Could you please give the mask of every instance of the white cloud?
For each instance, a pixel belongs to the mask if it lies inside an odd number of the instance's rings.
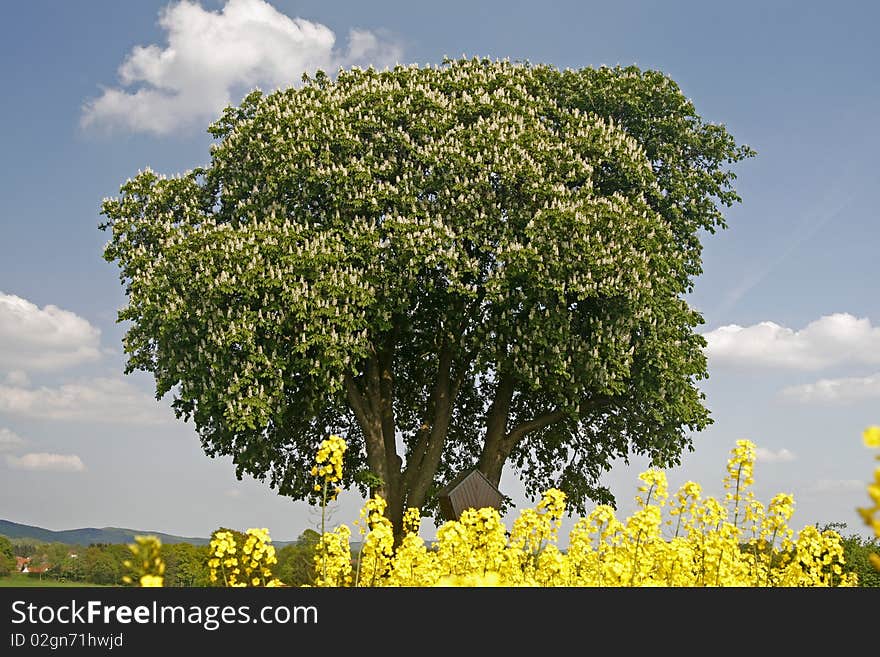
[[[787,462],[795,460],[795,455],[790,450],[783,448],[776,451],[760,447],[756,447],[756,461],[761,462]]]
[[[241,497],[242,495],[241,491],[237,489],[229,489],[224,492],[225,496],[232,499],[236,499]]]
[[[63,455],[47,453],[28,453],[18,457],[7,455],[6,460],[9,467],[15,469],[50,471],[62,471],[77,472],[85,470],[85,466],[79,456],[75,455]]]
[[[24,371],[18,370],[14,370],[9,372],[6,376],[6,383],[13,385],[27,385],[31,382],[28,376]]]
[[[184,0],[165,7],[160,13],[159,24],[167,34],[167,46],[135,46],[119,68],[121,87],[107,88],[99,97],[85,104],[82,120],[84,126],[94,124],[164,135],[194,122],[216,119],[224,107],[234,103],[233,93],[242,95],[256,87],[280,88],[300,83],[303,72],[313,73],[319,68],[331,75],[340,67],[355,65],[394,66],[402,55],[400,47],[366,30],[351,29],[347,49],[338,49],[333,31],[321,24],[283,14],[263,0],[228,0],[220,11],[207,11],[195,2]]]
[[[171,410],[129,382],[119,378],[96,378],[52,387],[28,388],[0,385],[0,412],[24,417],[55,420],[126,424],[161,424],[174,418]]]
[[[18,449],[24,445],[25,441],[19,436],[7,428],[0,428],[0,452],[5,451],[13,451]]]
[[[855,479],[840,480],[820,479],[813,484],[810,488],[811,491],[821,493],[847,493],[855,491],[862,491],[866,490],[867,482]]]
[[[847,313],[835,313],[811,322],[801,330],[793,330],[768,321],[745,327],[737,325],[727,325],[703,334],[707,341],[706,352],[713,364],[725,363],[746,366],[778,367],[805,370],[815,370],[843,363],[880,363],[880,327],[873,326],[868,318],[858,318]]]
[[[789,400],[801,403],[844,403],[855,402],[872,399],[880,399],[880,373],[866,377],[854,377],[830,379],[822,379],[813,383],[791,386],[782,390],[780,395]]]
[[[69,311],[63,310],[54,305],[47,305],[41,308],[21,297],[0,292],[0,370],[12,370],[5,379],[20,384],[27,379],[25,371],[60,369],[99,359],[101,355],[99,347],[100,331],[83,318]]]

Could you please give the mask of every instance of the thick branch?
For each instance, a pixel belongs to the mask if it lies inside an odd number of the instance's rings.
[[[496,387],[496,394],[488,413],[485,443],[477,467],[484,474],[496,485],[500,479],[500,466],[504,464],[501,452],[510,410],[510,406],[514,391],[514,375],[508,371],[503,371]],[[494,479],[492,474],[497,471],[499,479]]]
[[[424,458],[427,450],[431,431],[431,427],[427,420],[419,427],[414,445],[407,457],[407,465],[404,472],[404,483],[407,489],[411,489],[414,478],[421,467]],[[432,392],[431,398],[429,402],[429,407],[433,408],[434,393]]]
[[[422,468],[423,462],[431,440],[432,427],[436,420],[437,400],[442,386],[438,386],[442,365],[438,370],[438,377],[428,402],[423,422],[418,431],[414,445],[408,456],[406,472],[404,476],[407,488],[411,488],[415,477]],[[451,420],[451,414],[454,409],[454,405],[466,376],[477,353],[477,349],[471,349],[457,365],[457,374],[451,384],[448,395],[449,401],[448,412]]]
[[[488,437],[479,461],[479,468],[495,486],[499,483],[504,464],[516,445],[527,435],[551,425],[563,419],[567,413],[561,409],[556,409],[546,412],[532,419],[519,424],[501,437],[493,437],[491,443]],[[608,397],[597,397],[581,404],[581,412],[588,412],[608,402]],[[507,414],[504,419],[505,425],[508,418]],[[509,401],[507,409],[509,415]]]
[[[550,425],[562,419],[565,415],[564,411],[558,409],[546,413],[537,417],[532,420],[521,423],[505,435],[502,441],[502,452],[507,456],[521,439],[526,435]]]
[[[378,355],[377,362],[377,373],[379,393],[379,411],[381,422],[389,473],[399,476],[400,469],[396,443],[396,423],[393,404],[394,396],[394,387],[393,364],[397,331],[395,330],[388,338],[384,347]]]
[[[364,395],[359,388],[355,379],[347,373],[343,381],[346,389],[347,400],[354,413],[364,435],[366,444],[367,462],[370,470],[384,481],[387,481],[385,446],[382,434],[381,420],[369,402],[369,395]],[[378,487],[371,492],[386,495],[384,487]]]
[[[348,404],[352,409],[361,428],[365,433],[370,425],[369,412],[366,401],[361,393],[353,376],[346,374],[344,378],[344,382]]]
[[[458,364],[458,372],[452,383],[450,393],[450,398],[454,404],[454,402],[466,377],[477,354],[478,348],[475,347],[468,352],[465,356]]]
[[[452,350],[445,339],[439,354],[437,377],[431,398],[433,414],[429,429],[427,423],[423,427],[422,436],[412,453],[413,458],[408,462],[405,475],[408,491],[407,506],[421,507],[439,464],[449,425],[453,404],[450,376],[452,360]]]
[[[366,361],[364,377],[365,391],[364,397],[369,403],[372,412],[377,418],[381,418],[381,383],[379,363],[377,354],[374,352]]]
[[[395,347],[399,330],[396,326],[393,331],[387,335],[382,348],[377,354],[376,363],[378,386],[379,415],[384,448],[386,475],[386,500],[388,505],[387,514],[396,524],[398,517],[402,519],[405,491],[401,490],[401,459],[397,452],[396,435],[396,422],[394,412],[394,378],[393,371]]]

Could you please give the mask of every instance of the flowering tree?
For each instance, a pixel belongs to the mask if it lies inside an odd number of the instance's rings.
[[[103,201],[104,228],[113,232],[103,256],[118,264],[129,302],[118,318],[131,323],[125,337],[126,371],[143,370],[155,375],[157,397],[171,393],[177,417],[193,421],[208,455],[232,455],[239,476],[247,472],[295,499],[315,498],[311,459],[319,442],[331,432],[347,437],[343,485],[386,500],[385,513],[400,536],[406,508],[436,509],[432,493],[460,469],[476,465],[496,485],[509,462],[533,494],[555,485],[566,493],[570,508],[584,514],[587,501],[614,502],[598,479],[616,457],[641,452],[660,468],[675,464],[695,432],[712,422],[695,382],[707,375],[698,315],[682,298],[702,269],[700,234],[725,226],[721,207],[739,201],[728,165],[753,155],[721,126],[704,123],[675,83],[662,73],[627,67],[560,71],[550,66],[473,59],[448,61],[439,66],[340,71],[334,81],[320,72],[299,86],[265,95],[255,90],[212,125],[211,165],[168,178],[147,169],[122,185],[119,196]]]

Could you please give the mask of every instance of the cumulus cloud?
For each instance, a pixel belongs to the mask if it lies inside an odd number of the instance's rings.
[[[27,385],[31,382],[28,376],[24,371],[18,370],[14,370],[6,374],[6,382],[12,385]]]
[[[857,491],[864,491],[866,486],[866,482],[856,479],[836,480],[824,479],[820,479],[813,484],[810,488],[811,491],[819,493],[847,493]]]
[[[338,49],[334,32],[322,24],[285,15],[263,0],[228,0],[220,11],[207,11],[195,2],[184,0],[166,6],[160,13],[159,25],[168,34],[165,47],[154,44],[134,47],[118,69],[121,86],[104,89],[102,95],[84,104],[82,126],[97,125],[163,135],[196,122],[216,119],[224,107],[238,102],[240,96],[256,87],[273,89],[298,84],[304,72],[313,73],[319,68],[331,74],[340,68],[355,65],[383,68],[398,63],[401,53],[400,46],[367,30],[353,29],[349,32],[347,48]]]
[[[790,386],[781,390],[780,395],[785,399],[800,403],[813,403],[842,404],[880,398],[880,373],[871,376],[828,379],[822,379],[812,383]]]
[[[0,412],[23,417],[55,420],[144,425],[159,424],[172,420],[173,414],[168,408],[129,382],[119,378],[95,378],[51,387],[28,388],[0,385]]]
[[[19,436],[7,428],[0,428],[0,452],[7,451],[14,451],[23,446],[25,441]]]
[[[64,455],[48,453],[28,453],[19,457],[7,455],[6,460],[9,467],[15,469],[49,471],[58,471],[77,472],[85,470],[85,466],[79,456],[75,455]]]
[[[27,380],[26,371],[44,371],[60,369],[96,360],[102,356],[99,347],[100,331],[83,318],[69,311],[63,310],[54,305],[47,305],[41,308],[21,297],[0,292],[0,370],[9,370],[7,381],[20,383]]]
[[[803,370],[816,370],[845,363],[880,364],[880,327],[874,327],[869,319],[856,317],[847,313],[835,313],[817,319],[798,331],[768,321],[745,327],[733,324],[725,326],[703,334],[707,341],[706,352],[712,363],[746,366],[778,367]]]
[[[787,462],[795,460],[795,455],[790,450],[783,448],[776,451],[760,447],[756,447],[756,461],[769,463],[776,462]]]

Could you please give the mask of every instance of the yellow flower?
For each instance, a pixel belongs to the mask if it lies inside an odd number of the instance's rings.
[[[345,524],[322,534],[314,552],[315,587],[376,586],[701,586],[724,587],[761,586],[858,586],[857,576],[845,571],[842,540],[838,533],[809,526],[796,536],[787,525],[795,510],[793,495],[779,492],[765,506],[748,489],[753,483],[754,444],[739,440],[727,465],[724,500],[703,496],[700,485],[687,481],[676,494],[667,511],[670,521],[663,518],[668,492],[665,472],[654,468],[640,475],[639,509],[624,522],[616,520],[612,506],[600,505],[573,526],[566,552],[557,547],[557,532],[565,507],[565,495],[559,489],[548,489],[536,507],[523,509],[509,533],[495,508],[466,509],[457,520],[438,526],[436,542],[429,549],[418,535],[421,517],[417,508],[406,509],[403,516],[404,537],[395,545],[392,524],[385,516],[387,501],[377,494],[365,502],[356,524],[364,537],[355,559],[348,543],[352,532]],[[268,566],[278,562],[267,529],[251,528],[246,535],[217,532],[209,561],[211,581],[228,586],[281,586]],[[318,473],[326,482],[337,474],[342,452],[337,441],[322,445]],[[880,530],[880,467],[868,489],[874,506],[858,510],[867,524]],[[158,571],[156,556],[150,553],[143,563]],[[674,524],[674,536],[663,536],[660,530]],[[880,567],[880,555],[873,555],[870,562]]]
[[[129,550],[135,558],[126,560],[122,563],[126,571],[122,578],[123,583],[131,584],[136,581],[142,586],[162,586],[165,564],[161,556],[161,542],[156,536],[135,536],[135,542],[127,546]],[[144,585],[145,581],[150,583]]]
[[[865,446],[875,448],[880,446],[880,426],[875,425],[867,428],[863,433],[863,439]]]
[[[325,484],[332,484],[341,480],[343,455],[347,447],[345,440],[337,435],[332,435],[327,439],[321,442],[316,455],[316,464],[311,470],[312,476],[322,477]],[[315,491],[319,493],[322,488],[320,483],[315,483]]]

